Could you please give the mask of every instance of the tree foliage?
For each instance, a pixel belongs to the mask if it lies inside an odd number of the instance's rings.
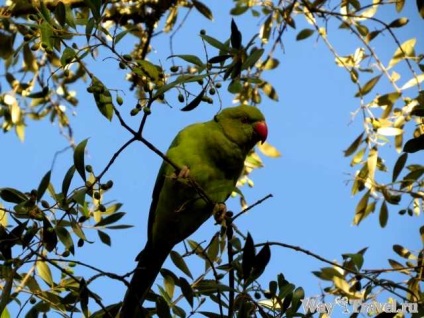
[[[358,108],[355,113],[363,123],[363,129],[344,151],[354,170],[351,193],[359,199],[353,215],[353,224],[358,225],[372,213],[379,213],[379,226],[385,227],[393,210],[406,217],[422,214],[424,191],[424,166],[410,155],[424,150],[424,95],[421,85],[424,80],[423,54],[415,49],[417,39],[411,38],[401,43],[396,34],[410,21],[403,14],[404,1],[373,1],[367,5],[355,0],[348,0],[335,3],[327,0],[259,1],[236,0],[230,13],[234,18],[228,29],[229,38],[215,38],[202,31],[199,37],[205,48],[204,55],[179,54],[173,50],[172,35],[185,25],[185,15],[199,14],[212,21],[214,10],[201,1],[113,1],[56,0],[35,2],[14,1],[0,8],[0,55],[3,66],[0,96],[0,123],[4,133],[13,131],[22,142],[25,138],[26,127],[34,121],[49,121],[56,124],[73,149],[73,165],[64,173],[61,184],[53,184],[51,171],[47,171],[33,190],[4,187],[0,189],[1,207],[0,239],[2,291],[0,306],[1,317],[9,317],[8,304],[16,302],[26,317],[37,317],[41,313],[59,312],[64,318],[80,312],[87,317],[116,317],[121,303],[107,304],[90,287],[100,276],[126,284],[127,275],[105,272],[93,265],[81,263],[74,256],[76,250],[88,241],[85,233],[88,228],[97,231],[100,242],[111,245],[110,229],[124,230],[130,226],[122,223],[121,203],[107,203],[106,198],[114,184],[106,175],[116,159],[131,143],[140,142],[165,160],[170,161],[143,134],[146,121],[157,103],[175,104],[178,99],[182,111],[192,111],[204,103],[222,105],[221,96],[224,89],[240,104],[260,105],[265,98],[278,102],[278,93],[265,75],[278,69],[284,37],[293,37],[299,41],[321,40],[334,57],[335,66],[345,70],[356,90]],[[239,233],[234,224],[239,215],[230,216],[226,223],[207,244],[188,240],[189,252],[184,255],[174,251],[170,257],[184,277],[162,268],[163,285],[149,298],[155,303],[151,313],[161,317],[186,317],[193,313],[209,317],[279,317],[308,316],[301,309],[304,290],[289,282],[281,272],[265,286],[257,280],[266,269],[273,248],[282,247],[296,250],[325,263],[313,273],[325,286],[323,293],[328,298],[340,296],[370,304],[383,289],[389,297],[418,304],[416,318],[424,314],[421,285],[423,266],[423,252],[415,253],[400,245],[393,245],[394,258],[388,260],[389,268],[371,272],[363,268],[366,250],[343,254],[339,262],[333,262],[302,248],[279,242],[256,243],[250,234]],[[71,116],[79,103],[77,90],[85,86],[99,112],[99,117],[120,124],[131,136],[116,152],[104,169],[85,165],[85,152],[90,140],[74,141]],[[138,101],[131,107],[127,98],[95,73],[90,61],[106,58],[113,60],[128,80],[127,91],[132,91]],[[171,45],[167,60],[160,63],[149,58],[156,35],[161,33],[170,38]],[[342,54],[332,43],[329,22],[336,25],[354,45],[351,52]],[[252,184],[249,172],[262,166],[261,158],[254,151],[248,158],[239,185]],[[256,35],[247,39],[236,18],[247,15],[261,25]],[[384,49],[374,44],[381,36],[397,46],[387,63],[381,55]],[[393,141],[399,159],[391,166],[386,166],[382,150]],[[190,271],[189,255],[205,262],[205,274],[196,278]],[[392,21],[385,21],[378,17],[378,11],[393,7],[399,17]],[[280,153],[271,144],[265,144],[258,148],[265,156],[276,157]],[[87,267],[97,273],[90,277],[79,277],[74,266]],[[401,283],[390,280],[389,272],[398,272],[405,277]],[[417,14],[424,18],[424,1],[417,0]],[[216,312],[204,311],[204,302],[215,304]],[[390,90],[380,92],[378,88],[382,81],[389,83]],[[128,123],[131,116],[139,119],[136,128]],[[400,68],[407,70],[408,78],[400,78]],[[417,236],[423,240],[423,226]],[[246,207],[242,194],[241,203]]]

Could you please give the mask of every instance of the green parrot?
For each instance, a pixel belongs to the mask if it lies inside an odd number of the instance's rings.
[[[267,137],[268,130],[263,114],[254,106],[239,106],[224,109],[211,120],[206,122],[193,124],[180,131],[171,144],[166,155],[172,162],[182,168],[176,177],[176,171],[170,164],[164,161],[159,171],[153,191],[148,221],[148,232],[147,243],[136,259],[138,263],[125,296],[121,312],[120,318],[144,317],[141,307],[164,262],[174,246],[191,235],[211,216],[218,205],[222,206],[235,188],[236,183],[242,172],[246,157],[258,141],[264,142]],[[205,193],[209,199],[203,198]]]

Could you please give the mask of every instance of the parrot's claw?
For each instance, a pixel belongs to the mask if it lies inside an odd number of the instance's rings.
[[[213,209],[213,213],[212,211],[215,220],[217,224],[222,224],[225,219],[226,214],[227,210],[225,203],[216,203]]]
[[[178,174],[175,172],[172,174],[171,179],[177,180],[180,179],[187,179],[189,177],[190,173],[190,169],[186,166],[184,165],[178,173]]]
[[[183,178],[185,179],[189,177],[190,173],[190,170],[187,165],[186,167],[185,164],[181,169],[178,174],[178,178]]]

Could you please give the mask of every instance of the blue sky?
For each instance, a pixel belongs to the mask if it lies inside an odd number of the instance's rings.
[[[322,41],[313,37],[297,43],[294,36],[306,25],[299,17],[297,31],[291,30],[284,35],[284,54],[281,50],[274,56],[280,60],[279,68],[265,75],[277,91],[280,99],[277,103],[264,97],[260,108],[266,116],[269,129],[269,142],[281,151],[282,157],[276,159],[263,157],[265,167],[251,174],[256,186],[252,189],[244,189],[248,202],[252,203],[270,193],[274,196],[236,221],[242,233],[250,232],[256,242],[277,241],[300,246],[330,260],[341,260],[341,253],[353,253],[368,246],[364,268],[377,269],[389,267],[387,258],[397,258],[392,249],[392,244],[400,244],[414,251],[421,249],[418,229],[422,224],[421,217],[401,217],[397,213],[401,206],[390,209],[389,224],[382,230],[378,224],[378,212],[370,216],[358,227],[351,225],[358,196],[352,197],[350,193],[352,174],[356,171],[349,166],[351,158],[343,158],[343,151],[361,131],[362,124],[360,115],[351,123],[351,113],[359,107],[359,100],[353,97],[356,91],[346,72],[334,64],[334,59]],[[153,185],[161,159],[141,144],[133,144],[121,155],[105,177],[114,181],[114,188],[106,194],[105,201],[114,200],[124,203],[122,210],[128,213],[120,223],[133,224],[133,228],[123,231],[108,231],[112,239],[112,248],[101,244],[95,231],[87,231],[89,240],[95,240],[97,244],[86,244],[76,251],[76,258],[108,271],[122,274],[131,271],[135,265],[134,258],[145,244],[147,219]],[[3,151],[0,168],[0,187],[8,186],[26,190],[36,188],[41,177],[50,169],[54,154],[67,146],[67,142],[58,132],[58,127],[46,122],[28,123],[25,142],[20,144],[13,132],[0,135]],[[89,137],[86,160],[99,173],[107,163],[113,154],[130,136],[119,124],[116,118],[110,123],[99,115],[91,96],[85,92],[85,84],[75,86],[80,102],[71,121],[76,142]],[[160,104],[154,105],[145,129],[145,137],[163,152],[179,130],[192,122],[209,120],[218,110],[218,103],[202,105],[190,113],[178,111],[182,105],[168,97],[173,108]],[[213,23],[193,12],[174,38],[174,54],[195,54],[204,59],[202,42],[197,33],[204,28],[207,34],[222,40],[228,39],[231,18],[229,14],[230,2],[224,2],[216,7],[212,1],[207,1],[215,16]],[[282,272],[291,283],[304,287],[307,297],[318,295],[325,284],[314,277],[311,272],[327,265],[298,252],[280,248],[272,248],[272,259],[261,281],[268,282]],[[111,88],[123,89],[126,93],[122,112],[128,114],[135,101],[116,62],[102,58],[92,63],[92,72]],[[412,37],[417,37],[417,52],[424,52],[422,33],[424,22],[419,17],[414,3],[408,2],[402,14],[411,18],[410,24],[396,32],[401,42]],[[106,304],[120,301],[124,293],[124,286],[104,278],[93,285]],[[357,45],[346,32],[337,29],[337,24],[329,22],[329,37],[342,56],[350,54]],[[160,63],[169,69],[169,44],[166,36],[160,35],[152,41],[154,52],[148,56],[153,63]],[[72,163],[72,151],[68,150],[58,156],[53,169],[53,184],[59,189],[65,173]],[[396,47],[387,34],[372,43],[387,65]],[[247,42],[258,30],[260,22],[247,16],[234,19]],[[211,220],[191,237],[199,241],[208,240],[218,229]],[[384,151],[388,167],[392,167],[397,157],[393,144],[387,144]],[[225,93],[225,84],[221,90],[224,107],[232,105],[231,96]],[[394,19],[395,13],[387,9],[378,16],[386,21]],[[410,162],[422,162],[424,158],[422,152],[409,157]],[[238,200],[229,200],[228,208],[239,212]],[[131,118],[127,116],[129,122],[136,126],[141,117]],[[124,54],[132,45],[123,45],[117,48]],[[387,83],[383,82],[376,90],[387,91]],[[90,275],[84,269],[76,268],[77,274]],[[169,260],[164,266],[178,272]],[[202,267],[195,263],[194,271],[200,273]],[[212,49],[208,49],[209,57],[217,52]],[[182,243],[176,249],[183,251]],[[400,82],[406,82],[409,78],[405,77]],[[401,75],[406,74],[400,67]]]

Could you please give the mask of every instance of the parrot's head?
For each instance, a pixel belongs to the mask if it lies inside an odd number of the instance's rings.
[[[261,141],[262,143],[267,139],[268,129],[263,115],[257,107],[251,106],[246,106],[239,106],[225,109],[215,116],[215,121],[219,123],[222,128],[225,135],[231,140],[243,148],[247,151],[251,150],[257,142]]]

